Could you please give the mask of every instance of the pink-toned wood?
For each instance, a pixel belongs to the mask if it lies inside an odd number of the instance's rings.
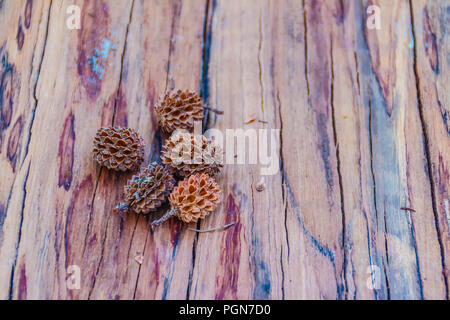
[[[0,1],[0,299],[448,299],[449,263],[449,149],[446,41],[446,1],[325,1],[303,0],[269,1],[210,0],[42,1]],[[269,143],[275,143],[279,171],[262,179],[261,164],[227,164],[217,179],[222,189],[222,203],[214,214],[196,226],[204,230],[236,221],[235,226],[209,233],[195,233],[174,218],[150,233],[150,222],[167,208],[149,216],[128,215],[125,220],[111,211],[121,199],[124,184],[132,173],[118,173],[99,168],[91,157],[92,139],[98,127],[115,125],[137,128],[146,142],[146,163],[158,160],[163,137],[159,134],[154,107],[160,96],[169,89],[198,90],[207,104],[225,111],[222,116],[209,113],[204,128],[229,129],[275,129]],[[81,29],[69,30],[66,25],[68,6],[74,4],[81,8]],[[380,6],[381,30],[369,29],[366,24],[369,5]],[[74,265],[80,268],[80,289],[66,286]],[[370,270],[375,270],[374,289],[371,285]],[[264,121],[245,122],[251,117]],[[266,188],[256,190],[261,182]]]
[[[413,17],[413,33],[415,41],[415,68],[419,103],[420,107],[428,159],[428,167],[427,172],[431,178],[434,210],[441,249],[442,264],[444,269],[443,275],[446,279],[447,287],[450,282],[450,178],[449,170],[450,152],[450,116],[450,98],[448,94],[448,75],[449,69],[448,58],[448,35],[446,29],[448,22],[448,5],[443,1],[434,2],[420,1],[411,1],[411,13]]]

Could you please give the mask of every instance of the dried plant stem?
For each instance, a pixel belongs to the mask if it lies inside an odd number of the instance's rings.
[[[215,113],[222,115],[224,112],[221,110],[213,108],[210,106],[206,105],[205,107],[204,105],[204,108]]]
[[[237,222],[233,222],[226,225],[221,226],[210,229],[202,230],[197,229],[188,227],[187,229],[192,231],[201,232],[209,232],[218,230],[225,229],[235,224]]]
[[[162,217],[156,220],[151,223],[151,228],[153,229],[157,226],[161,224],[166,221],[173,216],[176,216],[178,213],[178,209],[175,207],[173,207],[165,213]]]

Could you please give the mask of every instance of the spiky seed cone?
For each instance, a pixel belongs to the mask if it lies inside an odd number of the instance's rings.
[[[213,141],[209,140],[204,135],[196,135],[188,133],[176,132],[169,138],[163,148],[161,155],[162,162],[174,173],[179,177],[184,178],[197,173],[206,173],[211,176],[213,176],[220,172],[220,171],[223,166],[223,152],[220,146]]]
[[[203,118],[203,113],[204,107],[200,98],[197,93],[187,90],[183,91],[179,90],[175,92],[166,93],[155,109],[160,127],[163,132],[169,134],[178,129],[184,129],[189,131],[193,130],[195,121],[201,121]]]
[[[144,141],[134,129],[117,127],[99,128],[94,139],[93,155],[95,160],[101,165],[114,170],[121,171],[136,170],[140,165],[144,158]]]
[[[140,172],[132,177],[127,183],[124,188],[125,194],[125,203],[116,207],[116,212],[123,211],[133,211],[139,214],[147,214],[157,210],[166,200],[169,194],[172,190],[176,182],[172,175],[163,167],[155,162],[146,167],[141,168]]]
[[[214,179],[208,176],[208,174],[195,174],[179,182],[177,186],[173,190],[169,197],[169,201],[171,205],[171,209],[161,218],[151,223],[153,228],[173,216],[176,216],[185,223],[197,222],[199,219],[203,219],[215,210],[220,200],[220,195],[221,191]]]

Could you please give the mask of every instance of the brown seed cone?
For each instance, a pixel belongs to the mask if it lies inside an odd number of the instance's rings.
[[[198,219],[203,219],[215,210],[220,200],[220,196],[221,190],[213,178],[211,178],[206,174],[195,174],[179,182],[172,192],[169,197],[169,201],[172,207],[177,209],[177,214],[178,218],[186,223],[197,222]]]
[[[144,158],[144,141],[134,129],[117,127],[99,128],[94,139],[93,155],[95,160],[101,165],[114,170],[121,171],[136,170],[140,165]]]
[[[213,141],[209,140],[204,135],[196,135],[188,133],[176,132],[169,138],[163,148],[161,155],[162,162],[174,173],[179,177],[184,178],[196,173],[206,173],[211,176],[213,176],[220,172],[220,171],[223,166],[223,152],[220,146]]]
[[[172,175],[160,165],[156,163],[152,163],[147,167],[143,167],[138,174],[135,175],[129,180],[124,188],[125,196],[125,203],[119,205],[116,209],[116,211],[127,210],[131,210],[139,214],[147,214],[157,210],[166,200],[169,194],[172,190],[176,182]]]
[[[169,134],[178,129],[184,129],[189,131],[193,130],[195,121],[202,121],[204,107],[200,98],[197,93],[191,92],[187,90],[183,91],[179,90],[175,92],[166,93],[159,103],[155,108],[159,124],[163,132]]]

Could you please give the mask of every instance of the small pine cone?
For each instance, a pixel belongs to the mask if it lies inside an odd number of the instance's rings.
[[[101,165],[111,169],[119,171],[136,170],[140,165],[144,158],[144,142],[143,140],[136,131],[130,128],[113,127],[99,128],[94,139],[94,144],[93,151],[94,159]]]
[[[170,168],[171,172],[176,173],[179,177],[184,178],[196,173],[206,173],[211,176],[213,176],[220,172],[220,171],[223,166],[223,152],[221,148],[218,144],[202,135],[196,135],[188,133],[176,132],[167,141],[163,148],[161,155],[162,162]]]
[[[202,121],[204,107],[198,94],[187,90],[185,91],[178,90],[178,91],[164,94],[165,95],[155,109],[158,119],[158,121],[162,131],[169,134],[178,129],[184,129],[189,131],[193,130],[195,121]]]
[[[157,210],[166,200],[169,194],[172,190],[176,182],[172,175],[160,165],[156,163],[152,163],[147,167],[143,167],[138,174],[135,175],[129,180],[124,188],[125,194],[125,204],[120,204],[116,209],[116,211],[120,211],[124,209],[131,210],[139,214],[147,214]]]
[[[221,190],[213,178],[211,178],[206,174],[195,174],[179,182],[170,195],[169,200],[171,206],[177,208],[177,214],[178,218],[186,223],[197,222],[198,219],[202,219],[214,211],[220,201],[220,196]]]

